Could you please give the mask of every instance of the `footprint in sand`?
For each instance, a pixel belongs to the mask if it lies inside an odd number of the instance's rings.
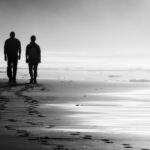
[[[86,135],[82,138],[84,139],[88,139],[91,140],[92,138],[92,136],[90,135]]]
[[[28,102],[32,100],[31,98],[27,96],[22,96],[26,99],[23,101]]]
[[[131,146],[126,146],[123,148],[134,148]]]
[[[58,145],[53,149],[56,150],[67,150],[69,149],[65,149],[64,145]]]
[[[36,141],[40,142],[41,145],[50,145],[52,144],[48,143],[48,141],[50,138],[46,136],[47,137],[29,137],[28,140],[32,141]]]
[[[12,127],[7,125],[5,126],[4,127],[8,130],[16,130]]]
[[[26,133],[21,134],[18,136],[23,137],[28,137],[30,135],[27,131]]]
[[[9,122],[17,122],[17,120],[15,119],[8,119]]]
[[[25,130],[17,130],[17,133],[19,133],[19,136],[22,137],[27,137],[31,134]]]
[[[18,134],[19,133],[24,133],[28,131],[24,130],[18,130],[20,129],[16,130]]]
[[[41,91],[44,91],[45,89],[46,88],[42,88]]]
[[[80,135],[80,132],[74,132],[76,133],[71,133],[71,135],[77,136],[75,135]]]
[[[28,140],[33,141],[39,141],[40,138],[38,137],[29,137]]]
[[[36,100],[30,100],[30,102],[28,103],[36,104],[39,102]]]
[[[56,126],[54,125],[49,125],[44,128],[52,128]]]
[[[29,108],[29,110],[28,111],[30,115],[37,114],[39,114],[39,112],[35,110],[33,109],[35,108]]]
[[[42,145],[50,145],[47,140],[41,140],[40,143]]]
[[[123,148],[134,148],[129,144],[121,144],[125,147]]]
[[[63,148],[55,147],[54,150],[66,150]]]
[[[76,106],[83,106],[83,104],[76,104]]]
[[[26,122],[27,124],[34,125],[39,125],[36,123],[30,122]]]
[[[111,141],[112,140],[106,139],[101,139],[101,141],[104,141],[102,142],[110,144],[115,143]]]
[[[114,143],[115,142],[109,141],[104,142],[110,144]]]
[[[47,136],[43,137],[40,137],[41,140],[46,140],[51,139]]]
[[[40,137],[39,140],[40,144],[43,145],[50,145],[48,142],[48,141],[50,138],[46,136],[44,137]]]
[[[37,116],[43,118],[41,117],[46,117],[40,114]]]
[[[3,104],[0,105],[0,110],[5,110],[7,107]]]

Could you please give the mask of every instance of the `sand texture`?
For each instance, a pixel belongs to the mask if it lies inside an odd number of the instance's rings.
[[[34,150],[89,150],[122,150],[126,149],[139,150],[150,150],[150,105],[149,101],[150,95],[149,96],[150,90],[149,91],[150,84],[146,83],[112,83],[76,81],[41,80],[40,80],[38,85],[32,85],[25,82],[27,81],[18,81],[18,85],[11,85],[7,84],[6,80],[2,80],[0,86],[0,150]]]

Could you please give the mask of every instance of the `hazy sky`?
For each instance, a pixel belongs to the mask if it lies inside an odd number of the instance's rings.
[[[4,40],[9,37],[9,34],[12,30],[16,32],[16,37],[20,39],[22,44],[22,57],[24,60],[25,48],[29,41],[30,35],[35,34],[37,37],[37,42],[41,47],[42,51],[43,65],[51,66],[52,65],[72,65],[80,67],[95,67],[93,66],[102,67],[148,67],[150,68],[150,0],[0,0],[0,38],[1,56],[2,56]],[[3,59],[1,59],[2,63],[3,63]],[[22,59],[22,64],[24,63]]]

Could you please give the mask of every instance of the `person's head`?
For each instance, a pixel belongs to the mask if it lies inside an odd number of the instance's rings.
[[[10,32],[10,37],[13,38],[15,37],[15,32]]]
[[[36,36],[32,35],[31,38],[31,42],[35,42],[36,40]]]

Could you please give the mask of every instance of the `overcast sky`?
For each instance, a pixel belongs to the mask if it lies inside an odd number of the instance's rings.
[[[33,34],[37,36],[37,42],[41,47],[42,51],[43,63],[45,65],[53,65],[61,63],[62,64],[73,64],[75,66],[85,66],[114,67],[114,66],[119,67],[150,67],[150,0],[0,0],[0,40],[1,54],[3,51],[3,46],[5,39],[9,37],[10,31],[16,31],[16,37],[19,38],[22,44],[22,57],[24,60],[25,48],[29,41],[30,36]],[[47,63],[48,60],[51,63]]]

